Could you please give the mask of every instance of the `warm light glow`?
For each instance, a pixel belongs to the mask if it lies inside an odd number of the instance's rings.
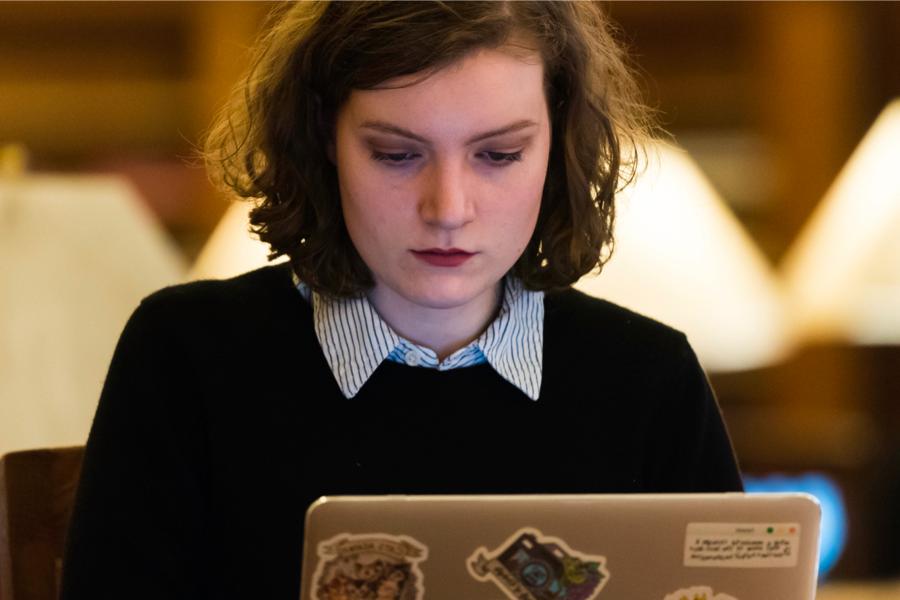
[[[652,149],[647,168],[618,198],[615,253],[600,275],[583,277],[575,286],[592,295],[601,297],[666,323],[686,333],[705,368],[712,371],[744,370],[769,364],[781,358],[788,349],[782,298],[775,278],[764,257],[687,154],[671,146],[659,144]]]
[[[848,161],[786,256],[783,268],[792,320],[801,336],[813,340],[841,339],[859,343],[884,344],[900,344],[900,100],[896,100],[884,110]]]
[[[268,264],[267,254],[270,248],[249,233],[249,212],[252,207],[250,203],[245,201],[237,201],[230,206],[203,248],[191,269],[189,278],[193,280],[200,279],[220,279],[235,276]],[[282,258],[273,262],[281,262],[286,259]]]

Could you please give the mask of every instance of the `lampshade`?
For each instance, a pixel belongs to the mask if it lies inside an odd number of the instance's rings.
[[[185,270],[182,257],[129,183],[119,177],[93,176],[34,175],[6,173],[0,179],[0,453],[19,449],[84,444],[113,351],[127,318],[143,297],[163,286],[180,282]]]
[[[189,278],[193,280],[200,279],[218,279],[231,277],[268,264],[268,246],[249,233],[249,214],[251,203],[243,201],[236,201],[230,205],[199,254],[190,271]],[[287,258],[281,257],[273,263],[283,262]]]
[[[645,171],[618,197],[615,252],[599,276],[589,275],[577,282],[576,287],[587,293],[610,300],[684,331],[705,368],[712,371],[732,371],[759,367],[778,360],[789,350],[790,342],[786,329],[782,294],[767,261],[697,167],[684,151],[661,143],[652,148]]]
[[[900,344],[900,98],[887,106],[860,143],[784,258],[783,269],[792,321],[796,324],[798,334],[809,340],[842,340],[865,344]]]

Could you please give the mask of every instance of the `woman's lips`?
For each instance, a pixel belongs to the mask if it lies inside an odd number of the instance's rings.
[[[412,250],[412,253],[419,259],[433,266],[444,267],[458,267],[476,254],[455,248],[445,249],[433,248],[422,250]]]

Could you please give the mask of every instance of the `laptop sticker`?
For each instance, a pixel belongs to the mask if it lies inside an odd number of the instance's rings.
[[[510,598],[517,600],[591,600],[597,596],[610,577],[605,565],[606,557],[582,554],[569,548],[565,542],[557,538],[543,536],[538,530],[526,528],[516,532],[494,551],[490,551],[485,547],[478,548],[467,560],[467,566],[470,573],[476,580],[495,583]]]
[[[684,553],[684,566],[689,567],[760,568],[797,567],[801,525],[797,523],[688,523],[686,530]]]
[[[424,595],[424,578],[418,564],[427,559],[427,547],[410,537],[381,534],[356,535],[345,533],[318,544],[318,563],[313,578],[312,596],[314,600],[422,600]]]
[[[664,600],[738,600],[732,596],[722,593],[714,594],[712,588],[705,586],[696,586],[688,588],[681,589],[665,596]]]

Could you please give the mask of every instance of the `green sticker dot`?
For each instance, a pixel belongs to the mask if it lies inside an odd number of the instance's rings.
[[[768,533],[770,534],[774,532],[774,528],[772,527],[768,527],[767,530]]]

